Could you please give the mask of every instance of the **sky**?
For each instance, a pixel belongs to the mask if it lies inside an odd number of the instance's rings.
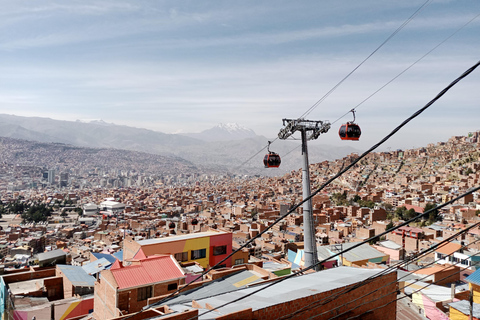
[[[426,0],[399,0],[251,1],[149,1],[145,0],[13,1],[0,0],[0,113],[75,121],[101,120],[111,123],[149,129],[166,133],[200,132],[221,123],[235,122],[269,138],[275,138],[282,127],[282,118],[299,118],[394,33]],[[312,143],[354,147],[365,151],[429,101],[446,86],[480,59],[480,16],[480,2],[476,0],[430,1],[417,15],[306,116],[308,120],[331,121],[332,129]],[[480,129],[480,68],[458,84],[441,99],[382,146],[383,150],[424,146]],[[438,47],[356,109],[356,121],[362,129],[362,136],[359,142],[341,141],[337,135],[341,123],[353,120],[351,114],[339,119],[345,114],[438,45]]]

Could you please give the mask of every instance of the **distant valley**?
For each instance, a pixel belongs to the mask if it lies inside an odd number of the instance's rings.
[[[115,149],[142,152],[170,157],[184,163],[188,163],[187,167],[192,171],[257,175],[280,175],[284,173],[301,167],[300,142],[278,141],[270,148],[282,156],[282,164],[280,169],[264,169],[262,161],[265,152],[268,138],[256,135],[253,131],[235,124],[222,124],[199,133],[182,134],[167,134],[150,130],[106,123],[99,121],[90,122],[53,120],[48,118],[28,117],[0,114],[0,137],[5,137],[45,143],[60,143],[78,147]],[[320,145],[316,142],[309,145],[310,163],[337,159],[358,151],[350,147],[334,147],[326,145]],[[244,164],[249,158],[253,159]]]

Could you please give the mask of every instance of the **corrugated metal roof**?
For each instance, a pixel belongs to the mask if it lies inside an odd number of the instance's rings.
[[[411,295],[415,292],[419,293],[427,297],[434,302],[445,301],[451,300],[451,288],[440,286],[433,284],[415,280],[414,281],[408,280],[410,281],[405,281],[405,285],[404,290],[406,295]]]
[[[480,269],[478,270],[477,270],[465,279],[465,281],[478,285],[480,285]]]
[[[120,289],[128,288],[161,282],[164,281],[184,277],[184,273],[176,261],[174,261],[172,256],[156,256],[150,258],[141,260],[139,265],[134,265],[112,270],[111,271]]]
[[[402,246],[398,244],[393,241],[389,240],[387,240],[379,242],[379,246],[380,245],[387,248],[391,249],[398,250],[402,248]]]
[[[87,274],[92,275],[109,268],[112,264],[113,263],[104,258],[103,258],[96,260],[87,264],[83,265],[82,268]]]
[[[343,253],[343,257],[348,261],[352,262],[364,260],[368,260],[372,259],[386,256],[386,254],[370,246],[370,245],[366,243],[345,253]],[[329,250],[333,253],[337,253],[343,250],[349,249],[351,247],[358,244],[358,242],[352,242],[348,243],[344,243],[341,245],[335,245],[337,246],[332,245],[328,246],[328,250]]]
[[[121,261],[123,261],[123,250],[121,250],[113,254],[114,257]]]
[[[78,266],[66,265],[56,265],[65,276],[74,286],[89,287],[93,287],[95,282],[95,277],[91,276],[84,271],[82,267]]]
[[[250,308],[254,311],[269,307],[278,303],[292,301],[319,293],[329,291],[362,281],[371,276],[378,275],[383,270],[365,269],[346,267],[338,267],[285,280],[267,288],[268,284],[260,285],[202,299],[195,299],[202,306],[210,305],[214,309],[228,301],[233,301],[240,298],[245,298],[234,303],[218,309],[219,313],[223,315]],[[203,310],[199,314],[199,319],[212,319],[211,313],[202,317]],[[249,296],[247,295],[263,287],[266,289]],[[168,307],[174,307],[174,304],[168,303]],[[186,303],[183,305],[191,305],[191,301],[190,304]]]
[[[213,281],[205,284],[203,286],[185,292],[168,301],[168,306],[183,303],[191,303],[192,300],[197,300],[237,290],[250,284],[261,281],[263,280],[252,272],[248,270],[242,270],[236,273]]]
[[[115,262],[116,259],[117,258],[110,254],[98,253],[96,253],[92,252],[93,256],[99,260],[103,258],[107,260],[112,264]]]

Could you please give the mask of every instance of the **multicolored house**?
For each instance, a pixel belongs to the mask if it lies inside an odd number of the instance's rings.
[[[228,232],[216,231],[209,231],[196,233],[144,240],[137,240],[127,237],[124,242],[123,259],[125,261],[134,258],[139,259],[159,254],[171,254],[180,262],[187,262],[196,261],[204,268],[215,265],[220,262],[232,252],[232,234]],[[222,265],[224,267],[231,267],[234,257],[225,261]]]

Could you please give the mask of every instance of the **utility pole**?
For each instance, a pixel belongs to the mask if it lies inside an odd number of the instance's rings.
[[[278,135],[279,139],[285,140],[297,131],[301,131],[303,161],[302,168],[302,177],[303,199],[304,200],[310,197],[311,193],[310,184],[309,167],[307,141],[317,139],[321,133],[326,133],[330,128],[330,123],[326,121],[316,121],[301,119],[283,119],[284,128],[280,130]],[[304,259],[305,267],[310,267],[315,265],[314,270],[319,272],[318,258],[316,246],[315,230],[314,226],[312,204],[311,199],[304,202],[303,207],[304,239]]]

